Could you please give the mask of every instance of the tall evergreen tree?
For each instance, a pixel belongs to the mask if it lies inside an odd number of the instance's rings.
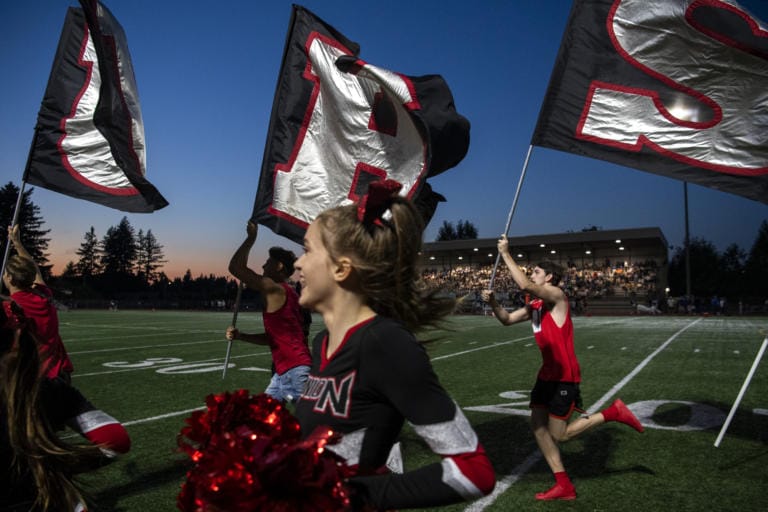
[[[34,188],[29,188],[24,192],[20,206],[17,222],[20,226],[22,243],[34,259],[46,279],[50,278],[50,271],[52,265],[48,264],[47,252],[50,239],[45,236],[51,231],[42,228],[44,221],[40,213],[40,208],[32,202],[31,198]],[[13,182],[9,182],[0,189],[0,225],[4,231],[12,223],[20,189]],[[7,241],[7,233],[0,233],[0,239],[3,252]]]
[[[159,244],[151,230],[147,230],[146,235],[140,229],[137,238],[138,243],[137,252],[137,271],[139,276],[148,284],[154,283],[159,277],[159,270],[166,261],[164,259],[163,246]]]
[[[137,260],[137,243],[134,228],[125,216],[118,225],[110,227],[102,240],[101,248],[102,252],[100,262],[104,274],[109,275],[133,275]]]
[[[455,228],[452,222],[444,221],[438,232],[437,241],[458,240],[477,239],[478,235],[478,230],[470,221],[459,220]]]
[[[93,226],[91,226],[90,230],[84,234],[84,240],[76,252],[79,257],[79,259],[75,265],[76,274],[86,280],[94,276],[99,274],[101,270],[100,260],[101,256],[101,248]]]
[[[439,229],[436,241],[442,241],[453,240],[457,239],[457,235],[456,230],[452,222],[447,221],[443,221],[442,225]]]
[[[456,231],[458,239],[464,240],[471,239],[477,239],[478,235],[478,230],[471,222],[463,220],[459,220]]]
[[[720,257],[720,272],[718,273],[720,294],[733,298],[743,296],[748,286],[748,281],[745,274],[746,253],[735,243],[728,246]]]
[[[720,270],[720,260],[715,246],[710,242],[701,238],[693,237],[689,243],[691,286],[691,292],[694,296],[707,297],[722,293],[718,288],[718,277]],[[685,265],[686,255],[684,247],[679,247],[673,256],[669,266],[669,285],[673,295],[684,295],[686,291],[686,276]]]

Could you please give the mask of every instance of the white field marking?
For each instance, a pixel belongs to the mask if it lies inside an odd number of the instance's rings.
[[[108,336],[101,335],[93,337],[89,337],[75,336],[74,338],[70,332],[65,336],[61,336],[66,339],[64,344],[69,345],[73,343],[79,343],[100,342],[105,340],[105,338],[120,340],[131,338],[141,338],[149,336],[155,337],[164,336],[177,336],[181,334],[185,335],[190,334],[211,334],[220,333],[220,331],[208,330],[189,330],[178,329],[174,330],[169,330],[166,332],[137,334],[129,335],[121,334],[112,338]]]
[[[768,409],[764,409],[758,408],[753,410],[753,413],[757,415],[763,415],[768,416]]]
[[[169,330],[185,330],[183,325],[176,327],[170,327],[167,323],[160,326],[154,326],[146,324],[137,325],[135,324],[85,324],[69,322],[61,322],[60,325],[79,329],[83,328],[94,329],[133,329],[166,331]]]
[[[182,326],[170,328],[170,327],[163,328],[146,326],[142,327],[132,326],[109,326],[108,329],[117,329],[124,330],[131,329],[147,331],[153,331],[150,333],[148,332],[129,335],[121,333],[118,338],[132,338],[146,336],[154,336],[184,334],[220,334],[223,336],[225,329],[190,329]],[[82,329],[75,332],[69,332],[65,331],[63,337],[70,338],[75,341],[82,341],[89,342],[102,340],[106,337],[112,336],[111,334],[101,333],[95,333],[98,329],[94,328],[89,332],[94,332],[92,336],[86,334],[82,334]]]
[[[487,496],[474,502],[465,508],[463,512],[481,512],[488,506],[494,503],[497,498],[507,490],[531,469],[542,457],[541,452],[538,450],[530,455],[510,473],[497,482],[493,492]],[[614,386],[593,405],[587,410],[593,412],[599,409],[622,388],[630,381],[657,355],[665,349],[673,341],[686,330],[700,322],[703,318],[699,318],[684,327],[674,334],[646,358],[618,383]]]
[[[445,359],[478,351],[493,348],[510,344],[528,339],[529,339],[533,336],[527,336],[525,337],[507,341],[501,342],[496,342],[489,345],[458,352],[452,354],[448,354],[431,358],[431,361],[435,361]]]
[[[208,340],[193,342],[188,342],[158,345],[153,345],[124,347],[79,351],[76,352],[68,351],[68,354],[73,355],[87,354],[111,352],[145,349],[160,348],[201,344],[212,343],[222,343],[226,341],[222,336],[222,339],[212,340]]]
[[[188,362],[183,361],[161,365],[148,366],[139,368],[135,368],[119,369],[100,372],[84,373],[85,374],[73,373],[72,378],[86,377],[91,376],[106,375],[118,373],[123,373],[132,371],[151,370],[155,370],[169,367],[178,366],[182,364],[196,364],[214,362],[220,362],[223,364],[225,358],[214,358],[210,359]],[[256,353],[230,357],[230,360],[235,359],[247,358],[268,355],[272,354],[269,352],[262,352],[260,353]]]
[[[126,426],[135,424],[144,423],[180,415],[187,414],[191,412],[205,408],[204,406],[199,408],[173,412],[153,417],[121,423]],[[529,337],[501,342],[486,346],[460,352],[437,357],[432,359],[432,361],[456,356],[496,347],[506,345],[529,338]],[[157,369],[159,366],[145,368],[124,370],[80,375],[78,376],[99,375],[106,373],[115,373],[136,370]],[[249,357],[247,356],[237,356],[240,357]],[[234,359],[238,357],[233,357],[230,359]],[[216,361],[219,359],[215,359],[211,361]],[[74,374],[73,377],[78,375]]]
[[[168,413],[156,416],[132,421],[122,422],[122,426],[128,426],[155,421],[177,416],[184,415],[191,413],[196,411],[205,409],[207,407],[204,405],[200,407]]]
[[[119,347],[104,349],[88,350],[78,351],[76,352],[68,351],[68,354],[73,355],[87,354],[111,352],[116,352],[130,350],[146,349],[193,345],[211,343],[222,343],[223,339],[219,339],[215,340],[208,340],[192,342],[175,343],[171,344],[138,346],[134,347]]]

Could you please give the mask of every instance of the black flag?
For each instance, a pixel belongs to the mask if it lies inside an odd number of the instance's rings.
[[[370,65],[358,58],[359,46],[302,7],[294,6],[274,100],[257,195],[251,220],[269,227],[275,232],[300,243],[307,226],[322,210],[348,202],[357,202],[366,192],[370,181],[391,179],[403,184],[401,195],[412,198],[428,222],[442,196],[432,191],[425,180],[458,164],[467,153],[469,142],[469,122],[456,112],[450,90],[441,76],[408,77]]]
[[[126,39],[121,26],[106,8],[97,1],[81,0],[82,9],[72,8],[68,10],[49,80],[39,113],[34,139],[24,178],[26,182],[74,197],[129,212],[151,212],[167,205],[167,201],[145,178],[145,138],[137,89]]]
[[[600,159],[717,189],[768,204],[768,26],[731,0],[706,1],[684,0],[575,0],[531,144]]]

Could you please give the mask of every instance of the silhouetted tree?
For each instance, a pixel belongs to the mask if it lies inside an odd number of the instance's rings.
[[[118,226],[113,226],[109,228],[102,241],[102,253],[100,261],[104,274],[109,275],[132,275],[137,262],[137,244],[134,229],[126,217],[123,217]]]
[[[456,227],[450,221],[444,221],[438,232],[438,235],[435,241],[459,240],[470,239],[476,239],[478,235],[478,232],[476,228],[471,222],[460,220],[459,221]]]
[[[748,285],[745,274],[746,253],[735,243],[727,247],[720,257],[718,277],[720,294],[733,298],[743,296]]]
[[[457,238],[462,240],[471,239],[477,239],[478,236],[478,232],[475,226],[471,222],[467,221],[459,220],[456,231]]]
[[[47,252],[50,239],[45,236],[51,231],[42,228],[44,221],[40,214],[40,208],[32,202],[31,198],[34,188],[30,188],[24,191],[20,206],[17,222],[20,226],[22,242],[40,268],[46,281],[50,276],[50,272],[52,265],[48,264]],[[0,235],[0,246],[4,252],[7,241],[7,228],[12,222],[18,198],[19,187],[9,181],[0,191]]]
[[[93,226],[91,226],[90,230],[84,234],[84,240],[76,252],[79,257],[79,259],[75,265],[75,270],[77,275],[83,278],[83,280],[87,280],[100,273],[101,269],[100,260],[102,255],[100,245]]]
[[[720,258],[713,244],[701,238],[692,238],[689,243],[691,282],[691,293],[696,296],[707,297],[722,292],[718,289],[719,281],[718,277],[720,270]],[[673,295],[684,295],[686,291],[686,278],[685,263],[686,255],[684,247],[678,247],[669,265],[669,286]]]
[[[137,238],[137,270],[138,274],[147,285],[153,283],[158,279],[159,275],[158,271],[166,261],[164,259],[163,246],[159,244],[151,230],[147,230],[146,235],[140,229]]]

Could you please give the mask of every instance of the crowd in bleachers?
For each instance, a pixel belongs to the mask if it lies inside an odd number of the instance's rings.
[[[586,304],[588,300],[612,297],[626,297],[630,300],[642,300],[656,294],[658,274],[657,264],[653,261],[643,262],[638,264],[625,262],[616,265],[607,260],[601,264],[588,263],[580,267],[570,261],[563,269],[564,273],[560,285],[569,297],[577,313],[586,308]],[[422,273],[422,277],[429,287],[438,287],[464,300],[467,310],[477,309],[481,290],[487,289],[493,270],[493,265],[471,265],[464,264],[442,269],[425,269]],[[501,304],[506,307],[518,307],[523,304],[525,299],[515,285],[506,266],[502,263],[497,267],[493,287]],[[529,275],[533,266],[521,265],[521,269]]]

